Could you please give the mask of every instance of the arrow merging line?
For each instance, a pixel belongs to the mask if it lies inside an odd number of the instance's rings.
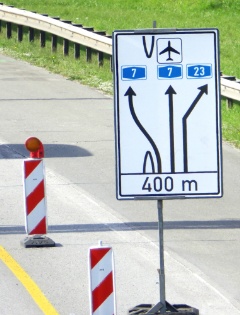
[[[153,149],[156,156],[157,164],[157,172],[160,173],[161,173],[161,159],[160,154],[157,147],[155,143],[151,137],[144,128],[140,122],[135,112],[133,104],[133,96],[136,96],[136,94],[130,86],[124,95],[124,96],[128,96],[128,99],[130,111],[133,118],[133,119],[138,127],[150,143]]]
[[[153,53],[154,48],[155,38],[156,37],[152,36],[151,43],[150,53],[149,51],[148,53],[146,41],[146,37],[144,36],[142,37],[143,43],[144,51],[146,55],[147,58],[151,58]]]
[[[171,173],[175,173],[175,160],[174,141],[174,126],[173,107],[173,94],[177,94],[170,84],[170,86],[164,94],[169,96],[169,114],[170,138],[170,157],[171,169]]]
[[[187,120],[190,115],[197,104],[205,92],[205,94],[208,94],[208,86],[207,84],[198,88],[200,91],[196,98],[194,100],[189,108],[185,114],[182,119],[183,131],[183,156],[184,172],[187,173],[188,171],[188,159],[187,137]]]

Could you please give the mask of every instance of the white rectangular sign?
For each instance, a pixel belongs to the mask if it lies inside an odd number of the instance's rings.
[[[193,29],[173,30],[153,29],[149,30],[117,31],[113,32],[113,46],[114,68],[116,157],[117,171],[117,199],[162,199],[221,197],[222,193],[221,129],[220,118],[220,81],[218,35],[218,29]]]

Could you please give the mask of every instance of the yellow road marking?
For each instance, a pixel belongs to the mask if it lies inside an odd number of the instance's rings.
[[[59,315],[57,311],[55,309],[47,299],[39,288],[36,284],[31,278],[24,270],[11,256],[1,245],[0,247],[0,258],[4,263],[12,272],[16,277],[19,280],[29,293],[35,302],[38,306],[43,312],[44,314],[51,315]]]

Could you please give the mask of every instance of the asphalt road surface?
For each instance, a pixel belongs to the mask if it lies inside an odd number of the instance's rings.
[[[115,171],[113,99],[95,90],[28,64],[5,56],[0,55],[0,80],[1,84],[0,105],[0,200],[1,204],[0,217],[0,315],[36,315],[41,314],[84,315],[89,313],[88,249],[102,240],[104,245],[110,245],[114,250],[117,311],[118,315],[127,314],[128,309],[143,303],[156,304],[159,300],[158,270],[159,266],[157,210],[157,201],[117,201],[115,197]],[[227,144],[223,144],[224,184],[224,197],[220,199],[204,199],[164,201],[164,234],[166,289],[166,300],[173,304],[185,303],[199,309],[201,315],[240,315],[240,212],[239,175],[240,151]],[[25,230],[23,198],[22,169],[23,160],[29,156],[24,146],[25,140],[31,136],[36,136],[43,142],[45,149],[45,159],[49,231],[47,235],[57,243],[57,247],[26,249],[19,244],[26,236]],[[37,288],[42,294],[35,295]]]

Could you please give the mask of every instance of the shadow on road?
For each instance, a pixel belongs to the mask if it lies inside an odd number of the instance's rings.
[[[59,225],[49,225],[49,233],[84,233],[95,232],[118,231],[145,230],[158,230],[158,222],[132,222],[128,223],[94,224],[81,224]],[[170,221],[164,222],[164,229],[167,230],[203,229],[240,229],[240,220],[219,220],[215,221]],[[25,226],[0,226],[0,235],[9,234],[25,234]]]
[[[69,157],[83,157],[92,156],[92,154],[87,150],[81,147],[73,145],[61,144],[44,144],[45,158]],[[25,147],[24,144],[4,144],[0,145],[0,159],[24,159],[29,157],[29,153]]]

